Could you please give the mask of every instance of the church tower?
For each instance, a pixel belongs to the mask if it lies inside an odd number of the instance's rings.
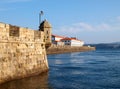
[[[45,20],[42,22],[41,23],[39,27],[39,31],[43,31],[45,35],[44,38],[45,44],[47,49],[51,44],[51,32],[52,28],[50,24],[47,20]]]

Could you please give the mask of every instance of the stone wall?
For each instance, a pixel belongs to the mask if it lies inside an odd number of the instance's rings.
[[[48,65],[45,48],[44,35],[44,33],[40,31],[33,30],[26,28],[22,28],[17,26],[13,26],[8,24],[0,23],[0,83],[2,83],[10,80],[22,78],[26,77],[43,72],[48,70]]]
[[[66,53],[75,52],[79,52],[90,51],[95,50],[95,47],[82,46],[78,47],[74,46],[76,47],[72,46],[63,46],[53,45],[46,50],[47,54],[57,54]]]

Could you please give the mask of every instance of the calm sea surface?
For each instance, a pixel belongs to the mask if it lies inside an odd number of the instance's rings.
[[[120,89],[120,49],[118,50],[113,50],[107,49],[103,50],[98,49],[100,50],[86,52],[82,52],[72,53],[62,54],[48,55],[49,66],[50,68],[49,72],[42,75],[40,75],[32,77],[19,80],[14,80],[16,81],[9,82],[0,86],[0,89]]]

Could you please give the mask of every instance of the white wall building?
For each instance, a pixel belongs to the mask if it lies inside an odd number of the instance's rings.
[[[79,40],[75,38],[70,38],[56,35],[52,35],[52,43],[58,45],[63,45],[76,46],[83,46],[84,45],[84,41]]]
[[[84,41],[79,40],[75,38],[65,38],[60,41],[64,42],[65,45],[76,46],[83,46],[84,45]]]
[[[52,43],[58,45],[64,45],[64,42],[61,41],[61,39],[66,38],[61,36],[55,35],[52,34]]]

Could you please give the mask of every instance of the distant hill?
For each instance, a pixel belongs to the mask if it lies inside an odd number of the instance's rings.
[[[95,48],[97,49],[120,49],[120,42],[115,42],[111,43],[106,43],[94,44],[86,44],[88,45],[97,47]]]
[[[110,43],[113,44],[120,44],[120,42],[112,42],[114,43]]]

